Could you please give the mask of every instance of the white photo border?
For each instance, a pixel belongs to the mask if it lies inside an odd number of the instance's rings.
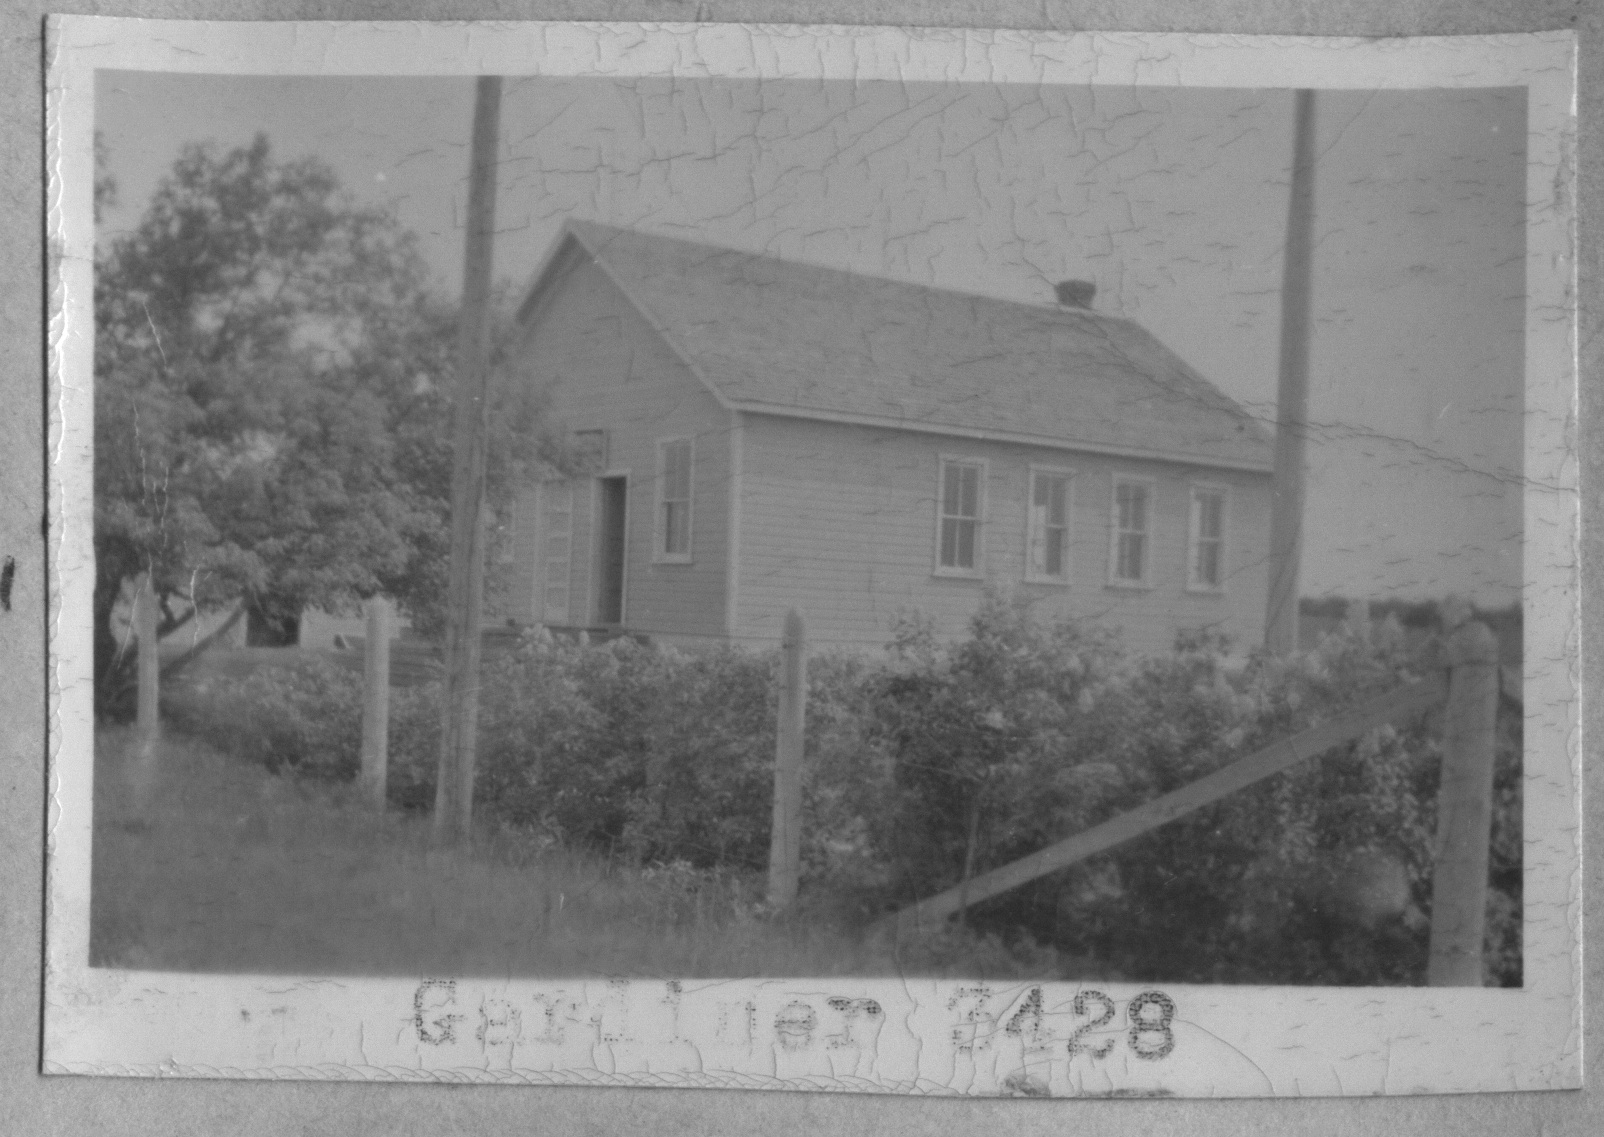
[[[720,24],[200,22],[51,17],[47,34],[48,97],[50,706],[44,1069],[46,1073],[854,1090],[926,1094],[1167,1095],[1205,1097],[1356,1095],[1576,1088],[1581,1081],[1581,787],[1574,153],[1576,40],[1571,32],[1389,40]],[[213,975],[88,968],[93,731],[91,645],[94,74],[104,68],[197,73],[339,75],[567,75],[933,80],[994,83],[1362,89],[1525,86],[1528,96],[1525,520],[1525,985],[1522,989],[1161,987],[1173,1004],[1173,1050],[1156,1062],[1120,1028],[1106,1037],[1121,1047],[1097,1066],[1072,1061],[1065,1043],[1084,1019],[1070,1014],[1076,985],[882,980],[593,981]],[[1149,987],[1099,984],[1122,1007]],[[276,1044],[250,1022],[274,1021]]]

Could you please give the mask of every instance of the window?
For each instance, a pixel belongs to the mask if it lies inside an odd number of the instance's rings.
[[[1112,543],[1110,557],[1110,584],[1130,586],[1148,586],[1151,582],[1151,552],[1150,548],[1152,499],[1154,486],[1151,480],[1116,476],[1114,482],[1112,529]]]
[[[1218,591],[1224,588],[1225,489],[1217,487],[1193,486],[1191,494],[1188,566],[1188,588],[1202,591]]]
[[[693,452],[691,439],[675,439],[659,442],[658,511],[655,560],[661,563],[689,563],[691,559],[691,532]]]
[[[1069,520],[1071,471],[1032,467],[1030,475],[1030,499],[1027,523],[1027,555],[1026,576],[1028,580],[1064,583],[1069,578]]]
[[[939,520],[937,572],[958,575],[978,574],[980,568],[980,531],[982,520],[982,490],[984,462],[942,459],[938,506]]]

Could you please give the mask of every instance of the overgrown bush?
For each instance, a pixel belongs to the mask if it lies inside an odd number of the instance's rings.
[[[336,782],[353,780],[359,771],[363,705],[362,673],[327,656],[296,652],[237,674],[227,672],[190,678],[163,695],[163,713],[173,725],[242,760],[279,772]],[[438,754],[440,687],[436,684],[392,692],[389,725],[389,788],[391,800],[402,807],[419,808],[432,801],[434,765]]]
[[[434,802],[436,774],[439,756],[444,683],[436,680],[417,686],[393,688],[391,692],[388,732],[387,795],[391,804],[406,810],[422,811],[431,808]]]
[[[1362,983],[1409,982],[1423,978],[1425,950],[1422,883],[1429,890],[1430,844],[1435,825],[1436,724],[1418,720],[1380,729],[1353,743],[1237,793],[1063,874],[1055,939],[1065,946],[1092,946],[1118,960],[1135,976],[1164,975],[1196,981]],[[1393,644],[1373,648],[1356,639],[1331,638],[1316,652],[1284,661],[1258,656],[1240,673],[1226,674],[1218,651],[1205,644],[1184,645],[1170,658],[1145,662],[1122,694],[1132,728],[1123,733],[1117,764],[1140,777],[1139,800],[1162,794],[1341,710],[1420,676]]]
[[[179,726],[224,751],[277,772],[289,768],[314,777],[341,780],[355,776],[360,762],[362,689],[361,676],[323,657],[302,655],[289,662],[261,666],[244,676],[218,675],[197,679],[165,701],[165,711]]]
[[[1292,659],[1235,656],[1218,635],[1187,635],[1163,658],[1125,659],[1114,634],[1070,621],[1040,622],[1022,605],[992,597],[975,617],[968,640],[940,645],[917,620],[906,623],[886,659],[816,654],[810,659],[804,779],[803,899],[812,910],[859,919],[881,914],[996,867],[1193,781],[1248,753],[1440,666],[1436,635],[1403,637],[1393,622],[1371,643],[1342,631]],[[1424,981],[1441,725],[1437,711],[1384,727],[1092,859],[970,908],[965,937],[1134,979],[1352,984]],[[778,654],[725,649],[688,653],[621,640],[592,647],[538,633],[484,661],[476,809],[561,844],[632,864],[757,877],[766,865],[770,830]],[[355,774],[360,726],[360,677],[337,666],[312,660],[213,686],[187,724],[219,747],[267,765],[331,779]],[[1520,983],[1520,716],[1500,715],[1487,960],[1494,982]],[[391,704],[391,800],[425,808],[432,800],[441,694],[437,685],[397,692]]]
[[[898,664],[881,681],[874,723],[892,754],[893,807],[876,833],[896,880],[886,899],[899,904],[953,885],[1198,779],[1239,757],[1411,680],[1440,664],[1440,644],[1386,630],[1372,643],[1344,634],[1327,637],[1318,650],[1284,660],[1261,654],[1242,660],[1216,635],[1184,635],[1168,657],[1123,661],[1108,638],[1073,623],[1036,622],[1024,606],[993,599],[976,615],[970,640],[941,648],[915,627],[898,641]],[[1442,713],[1434,712],[1381,729],[1081,864],[977,906],[967,916],[977,931],[1026,936],[1071,956],[1106,960],[1130,977],[1202,982],[1391,983],[1424,981]],[[1519,983],[1519,722],[1501,715],[1487,957],[1494,982]]]
[[[937,645],[925,625],[905,624],[893,646],[893,663],[877,676],[869,710],[871,735],[892,754],[889,807],[874,832],[879,853],[893,870],[899,895],[920,897],[1084,827],[1089,819],[1129,793],[1130,773],[1109,761],[1120,730],[1113,679],[1119,659],[1112,636],[1065,621],[1044,627],[1032,621],[1026,608],[993,599],[974,618],[971,638],[952,646]]]
[[[479,789],[484,801],[510,820],[544,826],[564,842],[586,845],[641,863],[683,861],[700,868],[720,865],[758,869],[766,862],[775,711],[770,658],[729,649],[689,655],[621,639],[596,649],[535,635],[514,654],[495,660],[485,671]]]
[[[564,844],[583,846],[637,863],[674,863],[757,872],[765,869],[769,850],[776,723],[778,654],[722,649],[694,653],[644,646],[626,638],[593,648],[536,633],[514,653],[487,660],[482,691],[478,799],[508,821],[542,828]],[[824,655],[810,661],[804,776],[804,875],[860,890],[880,884],[872,866],[865,813],[885,770],[863,760],[864,677],[871,665],[861,659]]]

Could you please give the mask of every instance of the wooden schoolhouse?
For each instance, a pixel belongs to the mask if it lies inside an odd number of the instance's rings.
[[[1251,646],[1263,636],[1271,489],[1271,433],[1135,322],[1096,311],[1092,286],[1070,280],[1041,304],[978,296],[572,219],[565,224],[520,307],[510,381],[539,385],[576,456],[566,475],[528,486],[500,525],[492,621],[639,635],[670,643],[775,644],[787,609],[800,608],[816,646],[884,645],[899,614],[918,612],[946,639],[962,636],[988,585],[1032,598],[1042,616],[1068,615],[1118,626],[1134,652],[1166,651],[1180,630],[1212,626]]]

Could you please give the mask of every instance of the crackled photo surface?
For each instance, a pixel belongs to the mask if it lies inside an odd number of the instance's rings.
[[[858,29],[529,25],[508,30],[344,24],[281,29],[65,19],[57,24],[52,231],[62,241],[53,342],[58,689],[47,1056],[56,1070],[505,1079],[1036,1094],[1366,1093],[1561,1086],[1576,1079],[1574,554],[1567,37],[1365,45]],[[1491,1021],[1499,1040],[1465,1043],[1463,1024]]]

